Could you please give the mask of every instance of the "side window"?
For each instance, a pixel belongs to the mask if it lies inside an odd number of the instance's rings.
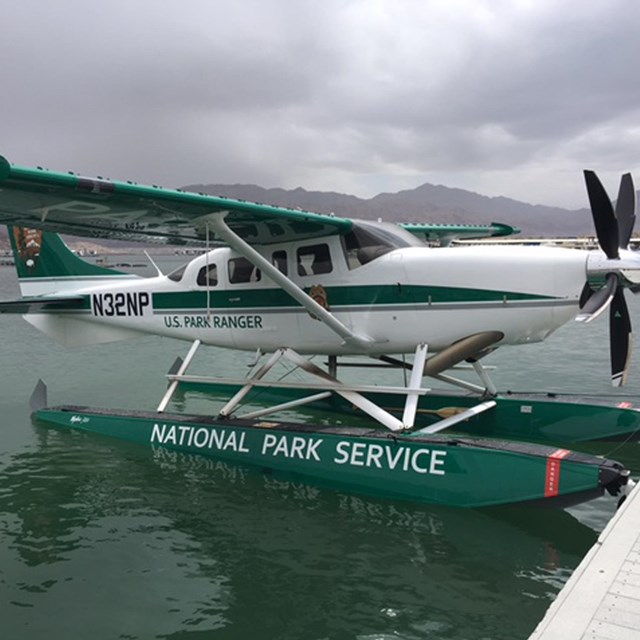
[[[217,266],[214,264],[210,264],[202,267],[199,271],[197,277],[197,284],[200,286],[207,286],[211,287],[216,286],[218,282],[217,271]]]
[[[231,258],[228,263],[229,282],[233,284],[255,282],[259,281],[261,278],[261,272],[250,261],[243,257]]]
[[[285,250],[280,250],[272,253],[271,263],[281,272],[285,275],[289,274],[288,273],[287,262],[287,254]]]
[[[330,273],[332,270],[332,265],[328,244],[319,244],[317,245],[302,247],[297,250],[297,269],[299,275],[312,275]]]

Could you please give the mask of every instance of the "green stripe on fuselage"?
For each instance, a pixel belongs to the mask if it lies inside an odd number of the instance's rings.
[[[354,306],[407,305],[453,303],[503,302],[553,300],[553,296],[547,296],[514,292],[473,289],[408,285],[400,285],[330,287],[326,288],[327,298],[330,307]],[[224,309],[247,308],[271,308],[299,306],[290,295],[280,289],[264,289],[210,290],[208,299],[206,291],[199,291],[172,293],[158,292],[153,294],[153,308],[157,311],[167,311],[177,309],[192,309],[207,308],[207,299],[211,308]]]
[[[328,302],[331,308],[350,307],[368,307],[455,304],[551,301],[557,299],[551,296],[533,295],[516,292],[509,292],[456,288],[395,285],[383,286],[339,287],[330,287],[326,289]],[[251,308],[255,310],[300,307],[298,303],[282,289],[211,290],[208,297],[206,291],[156,292],[152,294],[154,312],[165,313],[189,310],[220,309],[234,310]],[[87,311],[91,309],[91,295],[86,295],[82,300],[53,304],[51,308],[43,307],[40,311],[57,313],[62,312]]]

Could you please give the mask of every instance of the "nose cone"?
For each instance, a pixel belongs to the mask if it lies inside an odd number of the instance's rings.
[[[609,259],[602,251],[594,251],[589,254],[587,262],[587,278],[590,284],[598,286],[602,284],[608,274],[614,273],[620,275],[621,285],[634,286],[640,284],[640,253],[629,250],[620,250],[620,257],[616,259]]]

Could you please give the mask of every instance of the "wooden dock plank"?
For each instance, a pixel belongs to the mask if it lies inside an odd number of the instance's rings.
[[[620,626],[597,621],[593,621],[586,630],[583,636],[584,640],[638,640],[640,637],[640,631]],[[557,640],[562,640],[562,636],[557,636]]]
[[[609,594],[605,598],[602,604],[597,611],[594,619],[599,621],[631,628],[634,629],[640,629],[640,606],[637,600]]]

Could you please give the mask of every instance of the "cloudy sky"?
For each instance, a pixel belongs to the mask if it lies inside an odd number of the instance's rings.
[[[615,194],[619,172],[631,170],[640,185],[640,4],[635,0],[309,0],[184,0],[176,3],[163,0],[20,0],[4,11],[0,27],[0,153],[15,163],[173,187],[196,183],[255,183],[263,186],[338,191],[365,197],[431,182],[538,203],[579,208],[586,205],[581,169],[598,169],[605,185]]]

